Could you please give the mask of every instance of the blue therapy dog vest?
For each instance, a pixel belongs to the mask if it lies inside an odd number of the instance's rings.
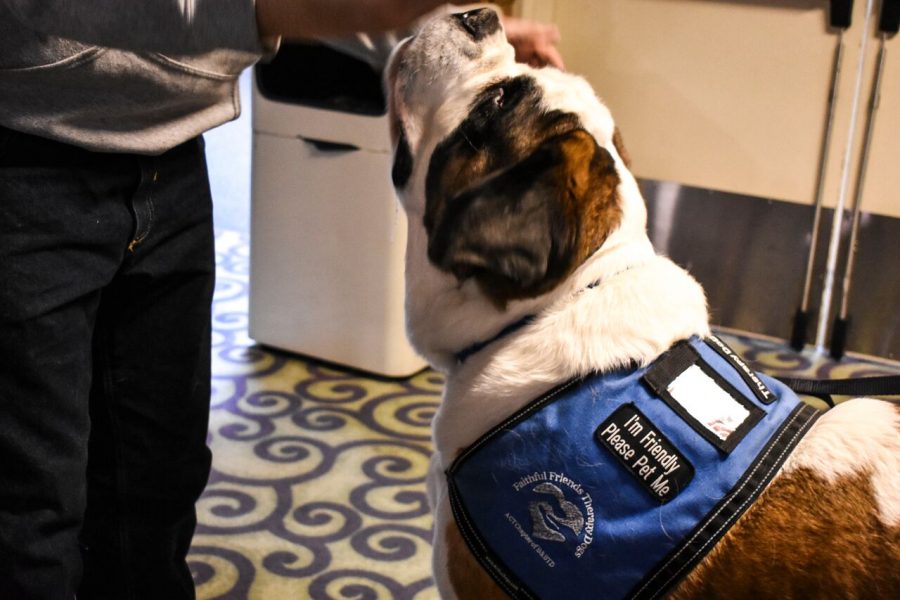
[[[452,510],[469,549],[500,586],[513,598],[567,599],[590,598],[652,598],[664,593],[704,556],[760,493],[819,414],[778,381],[753,372],[718,338],[680,342],[648,367],[576,379],[542,396],[480,438],[460,455],[447,472]]]

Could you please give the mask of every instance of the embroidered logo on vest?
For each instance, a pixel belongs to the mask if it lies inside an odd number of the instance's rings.
[[[553,556],[561,551],[570,552],[576,558],[581,558],[593,541],[595,518],[593,499],[580,483],[565,474],[552,471],[541,471],[521,476],[512,486],[513,490],[523,496],[523,504],[527,502],[527,512],[531,522],[524,524],[509,511],[504,516],[521,538],[542,560],[549,567],[554,567],[556,562]],[[557,546],[566,546],[571,550],[563,550]]]

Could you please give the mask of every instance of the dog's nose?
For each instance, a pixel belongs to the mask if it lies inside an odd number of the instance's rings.
[[[484,8],[481,8],[454,15],[464,29],[477,41],[478,41],[497,31],[500,27],[500,22],[496,12],[490,9]]]

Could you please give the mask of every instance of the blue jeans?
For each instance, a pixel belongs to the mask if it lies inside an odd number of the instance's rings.
[[[162,599],[194,598],[194,590],[186,556],[196,523],[195,503],[207,482],[211,455],[206,445],[210,392],[210,311],[214,280],[212,213],[202,139],[195,139],[156,157],[96,153],[0,128],[0,598],[38,599]]]

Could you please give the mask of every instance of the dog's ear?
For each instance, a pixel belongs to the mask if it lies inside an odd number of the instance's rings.
[[[610,231],[617,225],[621,215],[615,192],[619,181],[612,156],[586,131],[579,129],[549,138],[521,161],[449,199],[426,224],[429,231],[428,256],[441,269],[453,273],[460,281],[474,277],[484,293],[502,308],[510,300],[537,296],[553,288],[601,245]]]

